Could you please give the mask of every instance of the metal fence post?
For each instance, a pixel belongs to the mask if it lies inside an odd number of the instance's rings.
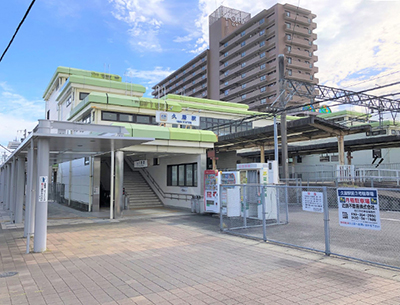
[[[266,186],[262,185],[261,190],[261,202],[262,206],[263,224],[263,239],[265,243],[267,241],[266,230],[266,210],[265,203],[266,205],[265,196],[265,187]]]
[[[247,228],[247,203],[246,205],[247,201],[247,191],[248,193],[247,185],[245,185],[243,186],[244,190],[244,194],[243,199],[244,197],[243,204],[243,222],[244,228]]]
[[[286,183],[285,186],[285,196],[286,212],[286,223],[289,223],[289,215],[288,200],[289,202],[288,195],[288,187]]]
[[[327,187],[324,186],[323,189],[323,195],[324,219],[324,223],[325,243],[325,255],[329,256],[331,254],[330,247],[330,236],[329,217],[329,212],[327,196]]]
[[[222,233],[223,229],[223,220],[222,209],[223,211],[222,206],[222,200],[220,200],[220,230]],[[221,199],[222,196],[221,195],[222,187],[223,186],[219,185],[219,198]]]

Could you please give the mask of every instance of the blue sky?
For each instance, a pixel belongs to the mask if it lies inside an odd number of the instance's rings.
[[[22,134],[17,130],[32,129],[40,118],[44,118],[44,103],[41,96],[57,66],[66,66],[88,70],[103,71],[124,76],[128,71],[132,78],[122,78],[149,88],[206,48],[208,41],[208,16],[221,4],[255,14],[262,9],[271,7],[276,1],[202,0],[177,1],[147,0],[71,0],[67,1],[37,0],[9,50],[0,65],[0,144],[7,145],[9,141]],[[298,1],[283,1],[312,10],[317,16],[318,52],[319,82],[332,86],[357,90],[391,82],[399,78],[400,65],[397,57],[400,52],[399,17],[400,1],[359,1],[302,0]],[[32,0],[0,1],[0,53],[4,50]]]

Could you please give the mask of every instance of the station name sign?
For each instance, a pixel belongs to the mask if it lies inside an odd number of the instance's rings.
[[[200,117],[196,115],[171,112],[161,111],[157,111],[156,114],[156,122],[159,123],[177,124],[182,125],[200,126]]]

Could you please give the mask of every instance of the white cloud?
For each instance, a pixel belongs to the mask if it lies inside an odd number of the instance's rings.
[[[143,71],[130,68],[126,70],[125,74],[124,75],[133,79],[137,79],[141,81],[139,83],[145,84],[148,87],[152,87],[172,73],[175,72],[169,68],[164,69],[161,67],[155,67],[153,70]]]
[[[44,117],[44,105],[42,100],[29,100],[19,94],[15,93],[11,87],[5,82],[0,82],[0,101],[1,99],[0,108],[0,144],[7,146],[9,142],[22,135],[21,131],[25,130],[30,131],[37,125],[37,120]]]
[[[165,23],[171,23],[174,19],[163,6],[163,0],[110,0],[108,1],[114,5],[114,11],[111,12],[115,18],[126,23],[130,26],[130,30],[128,32],[130,36],[130,43],[135,49],[143,51],[153,51],[160,52],[162,49],[158,37],[160,27]]]

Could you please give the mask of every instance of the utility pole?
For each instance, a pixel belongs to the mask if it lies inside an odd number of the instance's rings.
[[[285,75],[284,74],[284,55],[279,53],[278,57],[279,81],[279,92],[280,96],[279,101],[279,106],[281,113],[280,123],[281,131],[281,145],[282,179],[289,179],[288,157],[287,134],[286,111],[284,110],[286,105],[285,104],[285,95],[284,90],[285,92],[284,79]],[[287,180],[284,181],[287,183]]]

